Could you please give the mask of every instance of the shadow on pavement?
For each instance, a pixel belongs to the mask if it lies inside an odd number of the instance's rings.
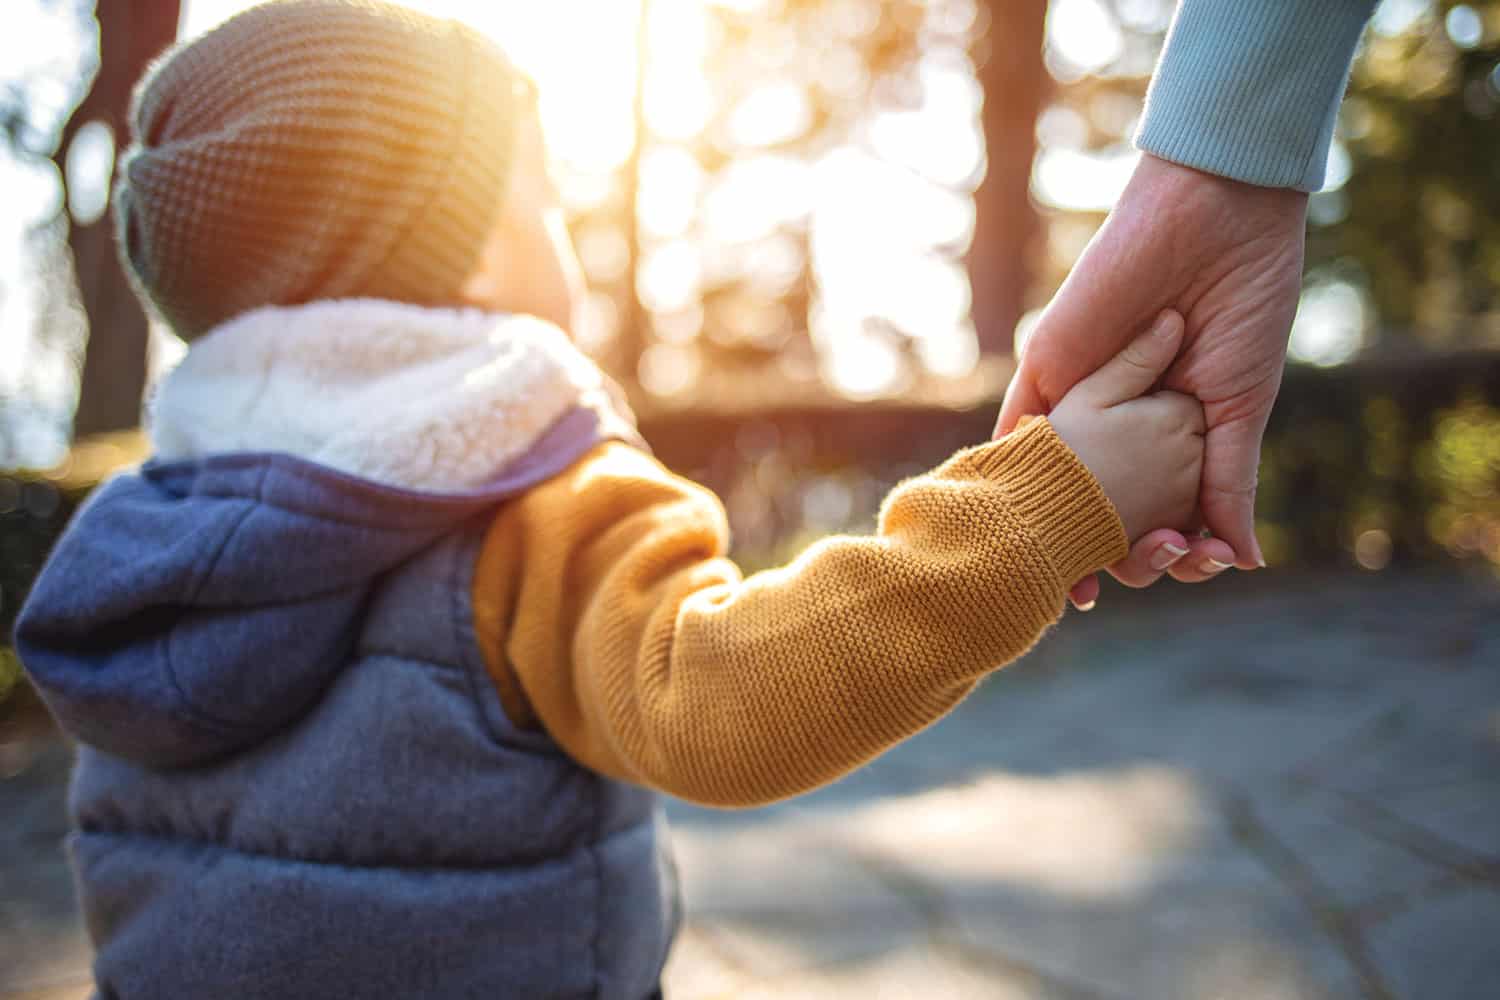
[[[690,919],[667,971],[672,998],[749,997],[1250,998],[1476,998],[1500,982],[1500,956],[1491,945],[1500,919],[1500,582],[1451,572],[1441,575],[1252,576],[1143,594],[1111,590],[1093,615],[1071,615],[1029,658],[996,675],[946,720],[831,788],[775,807],[737,814],[671,806]],[[0,734],[0,999],[71,1000],[87,994],[87,955],[61,850],[68,749],[33,711],[11,711]]]

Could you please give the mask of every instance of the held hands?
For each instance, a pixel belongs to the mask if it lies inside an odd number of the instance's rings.
[[[1204,410],[1196,398],[1171,391],[1151,391],[1176,358],[1183,336],[1183,320],[1170,311],[1160,316],[1150,329],[1088,377],[1075,385],[1048,415],[1054,430],[1094,475],[1114,505],[1132,545],[1153,529],[1188,529],[1196,512],[1204,452]]]
[[[1185,320],[1184,342],[1161,384],[1201,399],[1207,428],[1197,512],[1215,537],[1189,540],[1174,530],[1155,531],[1138,540],[1127,558],[1109,571],[1126,586],[1148,586],[1168,569],[1178,581],[1199,582],[1232,565],[1249,570],[1263,564],[1252,526],[1260,442],[1281,380],[1288,334],[1300,291],[1307,196],[1297,191],[1258,187],[1210,175],[1145,154],[1116,207],[1045,312],[1028,343],[1002,409],[995,435],[1008,433],[1023,414],[1048,414],[1074,386],[1104,363],[1165,309],[1175,312]],[[1090,606],[1100,586],[1091,576],[1075,586],[1072,597],[1079,606]]]

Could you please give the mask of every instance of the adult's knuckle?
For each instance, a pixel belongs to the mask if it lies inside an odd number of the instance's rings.
[[[1205,492],[1228,499],[1254,498],[1257,491],[1257,483],[1253,480],[1246,484],[1233,484],[1229,485],[1217,484],[1210,484],[1205,487]]]

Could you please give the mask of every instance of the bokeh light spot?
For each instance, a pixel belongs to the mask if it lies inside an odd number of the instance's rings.
[[[1461,4],[1452,8],[1447,14],[1444,24],[1448,35],[1455,45],[1463,49],[1473,49],[1484,41],[1484,23],[1478,11],[1466,4]]]

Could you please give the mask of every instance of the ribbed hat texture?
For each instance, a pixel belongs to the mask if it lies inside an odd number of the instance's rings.
[[[133,143],[121,160],[116,192],[116,222],[121,251],[141,290],[178,334],[188,340],[249,309],[324,299],[372,297],[425,305],[451,304],[474,267],[500,207],[524,83],[496,46],[465,26],[373,0],[276,0],[245,12],[158,60],[137,86],[131,117]]]

